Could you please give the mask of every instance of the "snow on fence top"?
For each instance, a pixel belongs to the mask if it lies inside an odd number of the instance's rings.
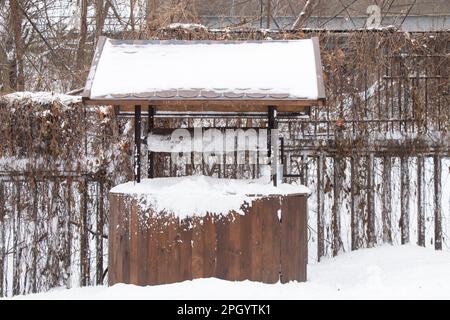
[[[136,195],[141,201],[141,205],[147,205],[153,207],[156,211],[161,210],[171,213],[181,218],[193,215],[198,216],[203,216],[209,213],[227,213],[233,211],[243,215],[242,206],[245,202],[250,205],[252,201],[260,197],[278,195],[301,194],[310,194],[310,189],[302,185],[287,184],[283,183],[276,187],[265,177],[258,179],[223,179],[206,176],[186,176],[183,177],[144,179],[141,183],[128,182],[117,186],[111,189],[110,193],[127,194]]]
[[[137,40],[116,40],[102,37],[99,42],[94,57],[83,95],[86,102],[97,103],[101,100],[128,101],[133,100],[157,102],[179,100],[185,101],[200,100],[228,100],[285,101],[304,101],[317,101],[325,98],[318,39],[270,41],[219,41]]]
[[[29,101],[36,104],[45,105],[50,104],[54,102],[59,102],[65,105],[80,103],[82,98],[79,96],[68,95],[59,93],[49,92],[31,92],[25,91],[23,92],[16,92],[4,95],[0,97],[1,100],[11,103],[16,102],[22,102]]]

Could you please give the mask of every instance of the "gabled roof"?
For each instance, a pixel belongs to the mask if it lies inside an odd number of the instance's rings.
[[[84,101],[91,104],[109,104],[120,105],[149,104],[170,109],[169,105],[203,105],[202,111],[208,110],[207,105],[214,104],[232,105],[275,106],[287,105],[303,107],[317,104],[319,100],[325,99],[318,39],[275,41],[193,41],[115,40],[102,37],[99,42],[94,57],[83,95]]]

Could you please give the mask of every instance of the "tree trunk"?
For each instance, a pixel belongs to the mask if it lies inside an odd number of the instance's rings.
[[[9,62],[6,53],[3,49],[4,48],[0,47],[0,93],[6,92],[10,91],[11,86],[10,85],[10,73]]]
[[[136,31],[135,30],[135,21],[134,12],[135,4],[135,0],[130,0],[130,23],[132,32]]]
[[[147,29],[149,30],[153,29],[156,25],[156,21],[155,23],[156,17],[156,0],[147,0],[147,8],[146,12],[147,16]]]
[[[13,89],[20,91],[24,91],[24,77],[23,54],[23,47],[21,35],[22,35],[22,26],[21,28],[22,21],[22,17],[19,0],[10,0],[10,26],[13,33],[14,42],[15,50],[15,63],[14,80]]]
[[[88,6],[87,0],[81,0],[81,13],[80,30],[78,46],[77,52],[76,63],[76,67],[77,71],[81,73],[82,76],[84,70],[85,56],[85,52],[86,48],[85,48],[87,37],[87,4]]]
[[[307,0],[302,10],[297,17],[291,28],[292,29],[302,28],[307,19],[311,14],[317,2],[314,0]]]
[[[103,33],[104,24],[107,13],[110,7],[110,2],[108,1],[107,0],[104,4],[104,0],[96,0],[96,4],[95,2],[96,8],[96,41],[97,43],[98,39]]]

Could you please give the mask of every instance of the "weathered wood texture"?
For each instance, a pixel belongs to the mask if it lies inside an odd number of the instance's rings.
[[[270,283],[296,281],[307,281],[307,199],[306,195],[273,196],[255,199],[250,206],[244,208],[245,215],[230,212],[225,215],[209,214],[204,217],[192,217],[181,220],[171,214],[154,212],[151,207],[144,210],[133,197],[119,194],[110,194],[109,284],[122,283],[130,283],[140,285],[153,285],[171,283],[198,278],[216,277],[222,279],[235,281],[250,280]]]

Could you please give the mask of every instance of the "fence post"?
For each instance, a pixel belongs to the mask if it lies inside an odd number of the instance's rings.
[[[74,200],[72,197],[72,178],[67,179],[67,185],[66,190],[67,194],[66,198],[67,206],[67,218],[66,225],[67,237],[67,241],[66,239],[68,245],[66,255],[64,259],[64,264],[65,272],[67,276],[66,281],[66,287],[69,288],[71,287],[71,264],[72,248],[73,228],[72,223],[73,217],[73,213],[72,206],[75,206]]]
[[[391,188],[391,156],[383,156],[382,187],[381,199],[382,203],[382,215],[383,237],[383,242],[386,243],[392,244],[392,236],[391,213],[392,209]]]
[[[17,178],[16,184],[16,203],[14,207],[15,209],[13,213],[13,228],[14,232],[13,239],[14,250],[13,257],[13,286],[12,291],[13,289],[13,295],[17,295],[20,294],[20,278],[21,270],[20,266],[21,254],[20,256],[21,251],[17,250],[19,242],[19,239],[21,235],[20,230],[21,206],[21,201],[20,178]]]
[[[357,182],[356,182],[358,178],[357,169],[358,157],[352,154],[350,161],[351,171],[351,181],[350,185],[351,191],[351,201],[350,205],[351,215],[351,250],[357,250],[359,246],[358,245],[358,226],[359,212],[359,202],[355,202],[357,198],[355,189]]]
[[[96,238],[96,284],[101,286],[103,275],[103,240],[104,218],[104,209],[103,184],[102,180],[97,182],[98,190],[98,195],[97,220],[96,233],[97,231]],[[103,179],[102,175],[99,179]]]
[[[88,207],[88,179],[86,176],[81,183],[82,183],[82,194],[80,216],[80,278],[80,285],[85,286],[89,284],[89,278],[88,245],[87,223]]]
[[[39,229],[38,210],[38,194],[37,190],[38,186],[37,181],[34,177],[33,180],[33,206],[32,213],[33,217],[32,217],[34,225],[33,236],[33,251],[32,256],[33,260],[32,265],[32,293],[36,293],[38,289],[37,286],[38,274],[37,270],[38,252]]]
[[[332,231],[333,239],[333,243],[332,241],[333,246],[332,250],[333,252],[333,256],[337,256],[341,248],[341,235],[340,237],[341,227],[340,215],[341,205],[341,180],[342,182],[340,166],[342,160],[340,156],[336,156],[334,159],[334,172],[333,176],[334,180],[334,186],[333,191],[334,201],[332,213],[332,225],[333,233]]]
[[[375,216],[374,193],[374,156],[372,152],[368,157],[367,171],[367,209],[368,223],[367,228],[368,228],[367,232],[368,236],[368,247],[372,247],[376,244],[375,221]]]
[[[406,156],[402,156],[400,162],[400,167],[401,183],[400,190],[401,190],[400,194],[401,216],[400,220],[401,236],[401,244],[409,243],[410,238],[409,235],[409,178],[408,157]]]
[[[4,297],[5,295],[4,286],[3,288],[4,272],[5,250],[5,223],[4,218],[5,214],[4,209],[4,190],[3,183],[0,182],[0,297]]]
[[[323,153],[319,153],[321,154],[317,158],[317,252],[318,262],[324,255],[324,219],[323,215],[324,205],[324,184],[323,180],[324,172],[324,158]]]
[[[423,201],[425,198],[425,190],[424,167],[424,159],[421,155],[417,157],[417,218],[418,238],[417,245],[425,247],[425,214],[423,206]]]
[[[433,159],[434,165],[434,211],[435,233],[435,250],[442,250],[442,223],[441,200],[441,160],[439,155],[434,155]]]

